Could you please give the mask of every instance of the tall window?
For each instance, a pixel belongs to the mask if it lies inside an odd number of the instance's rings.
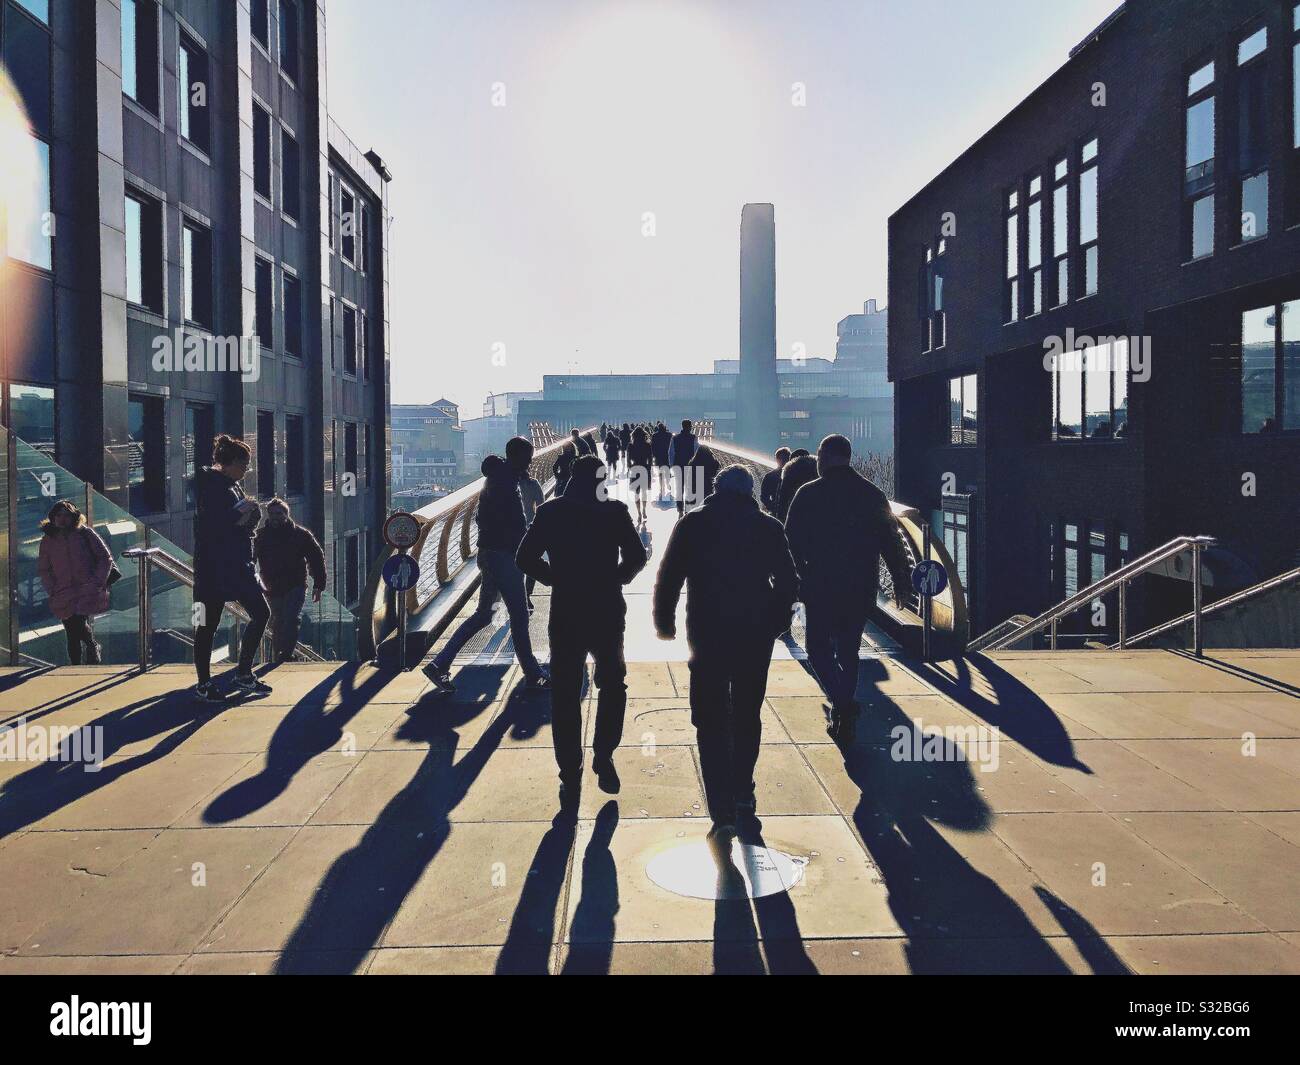
[[[1083,145],[1080,156],[1079,203],[1079,243],[1083,274],[1083,296],[1095,294],[1098,289],[1098,141],[1093,139]]]
[[[344,472],[353,474],[359,481],[358,450],[358,427],[356,422],[349,421],[344,423]]]
[[[1300,299],[1287,303],[1248,310],[1242,318],[1241,395],[1242,410],[1241,429],[1246,435],[1300,429]]]
[[[930,351],[933,347],[932,326],[934,257],[933,248],[926,246],[918,277],[918,314],[920,329],[922,351]]]
[[[127,194],[125,201],[126,241],[126,285],[128,301],[158,313],[163,313],[163,264],[160,203],[150,198],[132,192]]]
[[[35,19],[10,9],[7,14],[3,36],[3,50],[0,60],[10,77],[20,99],[27,123],[33,133],[48,138],[51,133],[51,31]],[[15,122],[15,132],[22,127]]]
[[[286,355],[302,358],[302,308],[301,285],[299,277],[284,271],[283,276],[284,328],[285,332],[284,351]]]
[[[336,180],[335,176],[331,171],[328,175],[327,209],[328,221],[329,247],[331,251],[337,250],[336,238],[335,207],[336,198],[335,194]]]
[[[211,328],[214,324],[211,241],[210,231],[197,223],[186,220],[182,226],[183,312],[186,320]]]
[[[4,205],[8,207],[6,250],[9,256],[45,270],[52,270],[52,244],[50,166],[50,149],[48,144],[39,138],[27,136],[24,131],[14,131],[14,143],[21,146],[17,159],[5,158],[2,165],[7,178],[12,173],[16,179],[14,184],[23,194],[14,196]]]
[[[1053,167],[1052,236],[1053,270],[1052,274],[1054,306],[1061,306],[1069,301],[1070,286],[1069,275],[1069,158],[1060,158]]]
[[[280,65],[283,72],[296,82],[299,76],[298,45],[299,29],[297,4],[292,0],[280,0]]]
[[[1199,67],[1188,76],[1185,121],[1185,169],[1183,187],[1183,256],[1186,261],[1214,254],[1215,200],[1215,140],[1216,126],[1215,67],[1212,61]]]
[[[968,497],[950,499],[945,498],[940,517],[944,545],[953,561],[957,571],[957,578],[961,585],[968,605],[973,601],[969,579],[969,515],[967,510],[961,507],[968,507]]]
[[[285,448],[286,456],[286,482],[285,489],[287,494],[302,494],[305,489],[304,421],[302,415],[286,414],[285,424],[286,430]]]
[[[358,309],[358,361],[362,378],[368,380],[370,376],[369,340],[367,327],[368,323],[368,316],[364,310]]]
[[[357,372],[357,312],[354,308],[345,303],[342,310],[342,318],[344,361],[343,369],[345,374],[355,377]]]
[[[186,404],[184,415],[184,436],[183,440],[185,491],[185,507],[192,510],[195,506],[194,479],[198,468],[206,463],[211,454],[215,430],[214,412],[212,406],[207,404]]]
[[[360,469],[359,480],[362,485],[368,485],[371,479],[370,470],[372,452],[372,427],[370,423],[365,423],[362,428],[362,435],[360,441],[360,454],[359,461]]]
[[[1006,281],[1004,287],[1004,321],[1010,323],[1018,320],[1020,296],[1019,279],[1019,190],[1013,190],[1007,193],[1005,223],[1005,257]]]
[[[285,215],[296,221],[300,218],[301,193],[299,145],[290,132],[282,127],[281,132],[281,150],[282,180],[281,205]]]
[[[128,467],[129,509],[136,516],[158,513],[165,509],[165,462],[164,401],[158,397],[130,395],[128,401]]]
[[[158,74],[158,12],[154,0],[121,0],[121,35],[123,92],[143,108],[156,115],[159,109]]]
[[[251,35],[265,47],[269,47],[269,9],[268,0],[251,0]]]
[[[1290,226],[1300,224],[1300,2],[1293,9],[1292,17],[1291,56],[1291,69],[1292,91],[1291,97],[1292,119],[1291,144],[1289,153],[1286,210],[1286,224]]]
[[[257,492],[264,500],[273,497],[276,493],[276,450],[274,424],[275,416],[273,411],[258,410],[256,424]]]
[[[344,259],[351,264],[356,265],[356,200],[352,191],[345,185],[340,185],[340,194],[341,253]]]
[[[1129,353],[1127,337],[1101,338],[1101,343],[1062,354],[1052,372],[1052,438],[1057,441],[1106,440],[1126,437],[1127,431]]]
[[[179,93],[179,130],[182,136],[206,153],[210,149],[209,98],[208,56],[204,49],[182,32],[179,39],[177,76]]]
[[[272,198],[271,127],[271,117],[269,112],[255,101],[253,107],[253,165],[254,191],[268,200]]]
[[[970,374],[950,379],[949,408],[950,443],[957,445],[973,445],[977,443],[978,412],[976,387],[978,375]]]
[[[1245,242],[1266,236],[1268,231],[1268,97],[1266,57],[1267,43],[1267,28],[1262,27],[1243,38],[1238,44],[1238,172],[1240,176],[1238,199],[1240,210],[1240,241]]]
[[[1042,220],[1043,208],[1041,175],[1036,175],[1030,178],[1027,214],[1028,219],[1026,258],[1028,273],[1028,289],[1029,315],[1035,315],[1041,312],[1043,308],[1042,242],[1043,238]]]
[[[256,332],[261,346],[269,349],[274,347],[274,311],[273,288],[273,266],[271,262],[258,256],[255,260],[255,292],[256,314]]]

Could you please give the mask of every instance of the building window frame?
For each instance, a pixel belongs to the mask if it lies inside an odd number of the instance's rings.
[[[948,378],[949,428],[948,445],[958,447],[975,447],[978,443],[978,371],[955,375]]]
[[[1023,242],[1021,235],[1021,191],[1018,185],[1004,190],[1002,194],[1004,205],[1003,239],[1004,261],[1004,279],[1002,289],[1003,324],[1013,324],[1020,319],[1022,293],[1020,281],[1022,272]]]
[[[1217,245],[1216,234],[1217,163],[1219,126],[1218,71],[1214,55],[1203,55],[1183,72],[1185,91],[1183,138],[1184,170],[1182,184],[1183,217],[1182,256],[1184,262],[1192,262],[1213,256]],[[1210,130],[1209,134],[1208,157],[1190,162],[1193,144],[1194,113],[1199,109],[1202,114],[1208,109]],[[1208,248],[1197,254],[1198,243],[1204,245],[1208,239]]]

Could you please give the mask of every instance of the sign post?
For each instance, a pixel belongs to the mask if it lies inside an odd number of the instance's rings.
[[[946,590],[948,581],[946,572],[941,563],[926,557],[911,570],[912,585],[920,598],[923,626],[922,661],[930,662],[932,655],[932,598]],[[923,535],[923,553],[928,556],[930,549],[930,530],[927,522],[922,525]]]
[[[383,527],[384,540],[397,552],[387,559],[382,569],[382,578],[393,591],[397,610],[398,658],[399,671],[407,671],[407,615],[406,592],[418,582],[420,570],[418,563],[407,551],[419,540],[421,521],[411,513],[397,510],[387,518]]]

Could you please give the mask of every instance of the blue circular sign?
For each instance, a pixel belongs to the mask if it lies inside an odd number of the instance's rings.
[[[911,571],[911,582],[914,589],[918,594],[924,597],[932,597],[940,594],[946,589],[948,582],[946,572],[942,564],[934,560],[926,560],[918,563]]]
[[[406,591],[415,585],[419,578],[420,571],[418,563],[412,556],[405,554],[394,554],[387,559],[383,566],[382,577],[386,584],[395,591]]]

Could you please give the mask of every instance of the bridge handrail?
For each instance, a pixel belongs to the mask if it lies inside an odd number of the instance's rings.
[[[408,552],[420,566],[420,576],[415,586],[405,592],[408,615],[413,617],[425,610],[475,556],[477,551],[477,527],[474,518],[485,478],[480,477],[451,493],[413,512],[421,526],[417,541]],[[373,658],[380,643],[394,625],[395,605],[393,597],[382,581],[383,563],[395,552],[386,546],[372,564],[358,615],[358,654],[362,659]],[[541,424],[529,425],[535,440],[550,437],[553,442],[536,448],[529,472],[542,485],[544,497],[552,494],[554,482],[552,467],[561,450],[570,442],[569,437],[555,438],[552,434],[540,433]],[[595,431],[593,426],[579,430],[584,435]]]

